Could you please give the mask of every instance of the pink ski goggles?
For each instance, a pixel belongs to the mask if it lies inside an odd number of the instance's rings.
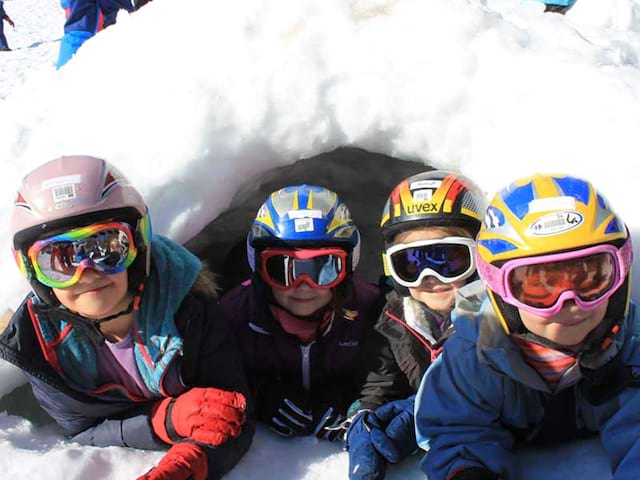
[[[631,241],[627,239],[622,247],[618,248],[609,244],[604,244],[568,252],[510,260],[500,267],[484,262],[476,252],[476,257],[478,273],[487,286],[507,303],[519,308],[544,317],[554,316],[560,311],[567,300],[572,300],[584,311],[594,310],[610,297],[622,285],[630,270],[633,256]]]

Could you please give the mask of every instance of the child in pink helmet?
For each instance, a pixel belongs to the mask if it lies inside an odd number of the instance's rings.
[[[215,287],[207,277],[198,259],[181,246],[168,239],[152,235],[147,206],[138,191],[115,168],[103,160],[83,155],[57,158],[33,170],[22,180],[11,216],[12,243],[17,264],[33,288],[0,337],[0,357],[23,369],[40,405],[55,420],[69,438],[81,444],[169,450],[157,466],[141,477],[148,480],[171,478],[215,479],[227,472],[248,449],[253,433],[253,422],[245,422],[248,390],[239,351],[216,306]]]

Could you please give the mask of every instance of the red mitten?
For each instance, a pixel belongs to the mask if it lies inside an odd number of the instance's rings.
[[[232,437],[238,436],[245,419],[246,399],[241,393],[225,391],[215,388],[193,388],[175,398],[167,398],[155,403],[152,409],[151,421],[154,432],[165,442],[169,444],[174,444],[182,438],[188,438],[201,443],[217,446],[222,444]]]
[[[202,448],[197,445],[184,442],[186,443],[178,443],[172,446],[156,466],[140,477],[136,480],[206,480],[208,472],[208,461],[205,453]]]

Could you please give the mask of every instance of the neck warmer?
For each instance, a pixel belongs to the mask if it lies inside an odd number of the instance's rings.
[[[333,309],[325,309],[323,313],[319,314],[317,319],[300,318],[292,314],[283,308],[274,305],[270,305],[271,311],[275,319],[285,332],[295,336],[299,339],[302,344],[307,345],[315,340],[321,335],[327,333],[334,317],[334,313]]]

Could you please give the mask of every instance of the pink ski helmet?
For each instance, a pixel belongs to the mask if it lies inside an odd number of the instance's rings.
[[[135,232],[135,241],[140,253],[129,269],[129,287],[134,290],[149,275],[151,252],[151,229],[147,207],[141,195],[117,169],[104,160],[89,156],[62,156],[38,167],[24,177],[18,190],[12,211],[10,224],[13,250],[18,266],[29,281],[34,292],[46,303],[57,305],[57,300],[50,289],[36,280],[25,254],[34,241],[51,231],[67,228],[75,228],[110,219],[115,219],[129,223]]]

